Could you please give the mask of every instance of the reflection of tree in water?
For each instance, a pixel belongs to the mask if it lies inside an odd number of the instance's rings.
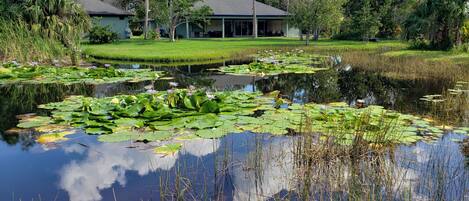
[[[81,84],[73,85],[51,84],[36,84],[32,85],[28,84],[22,85],[11,85],[1,86],[0,89],[2,96],[0,96],[0,113],[2,114],[0,117],[0,132],[15,126],[17,121],[15,116],[19,114],[38,112],[37,106],[44,103],[54,102],[63,100],[67,95],[76,94],[90,95],[92,91],[91,88]]]
[[[435,79],[429,80],[399,80],[388,78],[377,73],[362,71],[342,71],[330,70],[328,71],[322,71],[315,74],[308,75],[296,74],[285,74],[261,79],[255,82],[256,88],[263,92],[270,92],[276,90],[280,91],[289,98],[297,102],[310,102],[325,103],[337,101],[344,101],[352,105],[358,99],[364,99],[367,104],[383,105],[388,108],[397,110],[401,112],[420,113],[425,113],[430,110],[419,99],[425,95],[441,93],[453,83],[448,80],[439,80]]]
[[[321,71],[315,74],[310,74],[306,75],[302,74],[285,74],[269,77],[269,78],[260,80],[255,83],[258,89],[264,92],[270,92],[278,89],[284,95],[295,101],[302,102],[318,102],[320,103],[337,101],[340,97],[340,94],[338,82],[339,77],[337,71],[329,70],[331,71]]]
[[[140,83],[121,83],[97,85],[75,84],[71,85],[57,84],[20,84],[0,86],[0,108],[0,134],[3,136],[0,138],[10,144],[15,144],[20,142],[25,146],[30,146],[33,142],[32,135],[10,136],[5,135],[4,131],[15,127],[18,122],[15,115],[30,113],[41,113],[46,112],[37,108],[38,105],[53,102],[61,101],[66,97],[72,95],[79,95],[99,97],[112,96],[123,92],[130,93],[134,93],[134,91],[143,91],[144,82]]]
[[[436,79],[426,80],[402,80],[392,79],[373,72],[351,70],[353,71],[344,71],[340,72],[339,86],[343,99],[349,103],[353,103],[356,99],[364,99],[369,104],[383,105],[388,108],[397,110],[401,112],[421,113],[427,110],[421,102],[419,98],[429,94],[439,94],[444,90],[451,86],[452,82],[448,80],[440,80]]]

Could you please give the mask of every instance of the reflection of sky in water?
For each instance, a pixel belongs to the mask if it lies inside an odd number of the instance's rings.
[[[30,200],[41,194],[42,200],[53,200],[57,194],[61,201],[68,197],[74,201],[113,200],[113,189],[118,200],[159,199],[159,186],[160,178],[167,176],[171,187],[177,169],[180,175],[191,182],[193,193],[201,199],[204,191],[214,200],[220,192],[225,200],[265,200],[284,192],[294,190],[298,185],[295,176],[293,146],[295,137],[272,137],[268,135],[235,134],[219,140],[200,140],[186,141],[181,151],[177,155],[163,157],[153,154],[151,149],[143,148],[130,149],[125,147],[130,144],[97,143],[92,137],[78,135],[77,139],[60,144],[59,148],[45,151],[39,146],[35,146],[28,152],[22,152],[0,143],[0,160],[12,162],[0,165],[0,200],[11,200],[12,192],[23,200]],[[404,146],[396,150],[395,164],[386,159],[386,164],[393,170],[392,175],[398,182],[393,185],[393,191],[400,194],[411,188],[413,197],[425,200],[432,194],[426,187],[437,184],[434,175],[441,173],[449,175],[443,186],[448,190],[443,195],[450,200],[460,200],[464,188],[469,186],[469,171],[464,169],[463,157],[456,143],[451,138],[461,139],[461,136],[451,135],[443,138],[436,144],[418,143],[418,146]],[[344,174],[351,174],[349,168],[344,168]],[[228,165],[227,170],[222,172],[225,161]],[[79,145],[77,141],[88,146]]]

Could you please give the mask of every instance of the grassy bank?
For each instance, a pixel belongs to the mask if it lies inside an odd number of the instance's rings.
[[[459,64],[468,64],[469,62],[469,53],[460,51],[436,51],[414,50],[399,50],[397,51],[390,51],[384,54],[385,56],[394,57],[420,58],[429,61],[450,61]]]
[[[260,50],[271,49],[294,48],[306,48],[303,41],[292,38],[262,38],[258,39],[242,38],[236,38],[232,39],[202,39],[182,40],[172,43],[165,40],[160,41],[136,39],[120,41],[112,44],[98,45],[83,45],[84,53],[89,56],[99,59],[109,59],[133,61],[175,62],[216,60],[247,56]],[[357,41],[344,41],[322,40],[313,43],[306,49],[343,51],[350,50],[361,50],[402,49],[407,47],[407,44],[397,41],[385,41],[377,43],[368,43]]]

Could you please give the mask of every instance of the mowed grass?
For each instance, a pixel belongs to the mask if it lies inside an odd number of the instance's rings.
[[[319,51],[324,50],[342,51],[351,50],[402,49],[407,47],[407,44],[399,41],[384,41],[377,43],[370,42],[350,41],[323,40],[311,42],[310,46],[305,46],[304,42],[296,38],[261,38],[257,39],[245,38],[233,38],[229,39],[201,39],[181,40],[172,43],[165,40],[153,40],[133,39],[116,42],[111,44],[96,45],[84,44],[83,48],[85,55],[100,59],[111,59],[116,60],[139,61],[172,62],[217,60],[247,56],[255,53],[260,50],[298,48],[310,49]]]

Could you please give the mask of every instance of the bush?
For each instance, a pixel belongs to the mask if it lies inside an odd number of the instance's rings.
[[[118,34],[115,32],[111,31],[111,27],[109,25],[107,26],[102,26],[95,24],[92,28],[89,34],[89,37],[90,43],[95,44],[101,44],[110,43],[117,40],[118,38]]]
[[[161,38],[160,33],[154,30],[150,30],[149,32],[148,30],[148,39],[159,40]]]
[[[424,38],[423,36],[420,36],[414,39],[410,40],[410,49],[415,49],[419,50],[430,49],[430,45],[429,41]]]

